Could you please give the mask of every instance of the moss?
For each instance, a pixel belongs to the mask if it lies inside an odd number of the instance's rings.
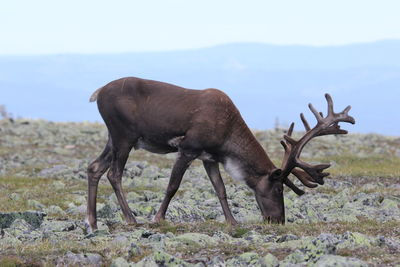
[[[232,237],[236,238],[240,238],[244,236],[244,235],[250,231],[249,229],[244,228],[236,227],[232,233],[231,232]]]
[[[0,266],[5,267],[12,267],[25,266],[24,262],[19,258],[15,256],[3,256],[5,257],[0,257]]]

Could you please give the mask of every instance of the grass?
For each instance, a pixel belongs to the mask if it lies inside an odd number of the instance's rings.
[[[32,199],[37,201],[46,206],[56,205],[64,209],[68,208],[68,204],[72,202],[76,204],[83,204],[81,203],[76,203],[75,198],[76,194],[80,194],[86,197],[87,184],[85,180],[66,180],[60,179],[38,178],[11,176],[0,176],[0,189],[2,193],[0,196],[1,210],[5,212],[29,210],[33,208],[28,204],[28,200]],[[113,192],[111,186],[100,183],[98,193],[99,195],[108,196]],[[62,189],[56,186],[56,181],[60,181],[66,185]],[[10,198],[11,193],[15,193],[19,194],[19,199],[14,199]],[[102,202],[99,196],[99,203]]]
[[[328,158],[324,159],[321,159],[321,162],[334,162],[334,166],[329,169],[329,172],[333,175],[362,176],[375,177],[400,177],[400,159],[399,157],[379,156],[372,156],[363,158],[351,156],[336,156]]]

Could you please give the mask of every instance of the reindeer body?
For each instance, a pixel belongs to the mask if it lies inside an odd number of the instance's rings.
[[[245,179],[253,176],[251,172],[267,174],[274,167],[263,149],[245,123],[236,107],[228,96],[220,90],[214,89],[197,90],[187,89],[166,83],[130,77],[117,80],[108,84],[99,91],[97,97],[98,108],[109,130],[112,140],[123,140],[136,149],[144,149],[150,152],[161,154],[182,151],[195,154],[200,160],[223,163],[228,172],[235,178]]]

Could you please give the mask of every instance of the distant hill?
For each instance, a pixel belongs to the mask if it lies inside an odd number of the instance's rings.
[[[250,127],[261,129],[272,128],[277,117],[282,124],[288,124],[293,120],[299,123],[298,114],[304,111],[311,118],[307,105],[310,101],[325,112],[326,108],[323,94],[328,91],[332,94],[338,110],[350,103],[353,107],[351,113],[357,120],[355,127],[347,127],[353,132],[373,132],[391,135],[400,135],[399,110],[398,104],[400,100],[400,41],[394,40],[330,47],[290,46],[244,43],[230,44],[195,50],[114,54],[73,54],[30,56],[0,56],[0,105],[4,104],[14,115],[33,118],[42,118],[59,121],[101,120],[98,114],[96,105],[88,103],[88,98],[93,91],[110,81],[125,76],[135,76],[168,82],[189,88],[218,88],[228,93],[239,108]]]

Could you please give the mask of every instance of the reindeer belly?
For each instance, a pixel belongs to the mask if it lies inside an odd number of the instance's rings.
[[[140,137],[134,146],[135,149],[143,149],[153,153],[161,154],[165,154],[169,153],[176,152],[178,151],[177,147],[172,146],[167,143],[157,142],[145,139],[141,137]]]

